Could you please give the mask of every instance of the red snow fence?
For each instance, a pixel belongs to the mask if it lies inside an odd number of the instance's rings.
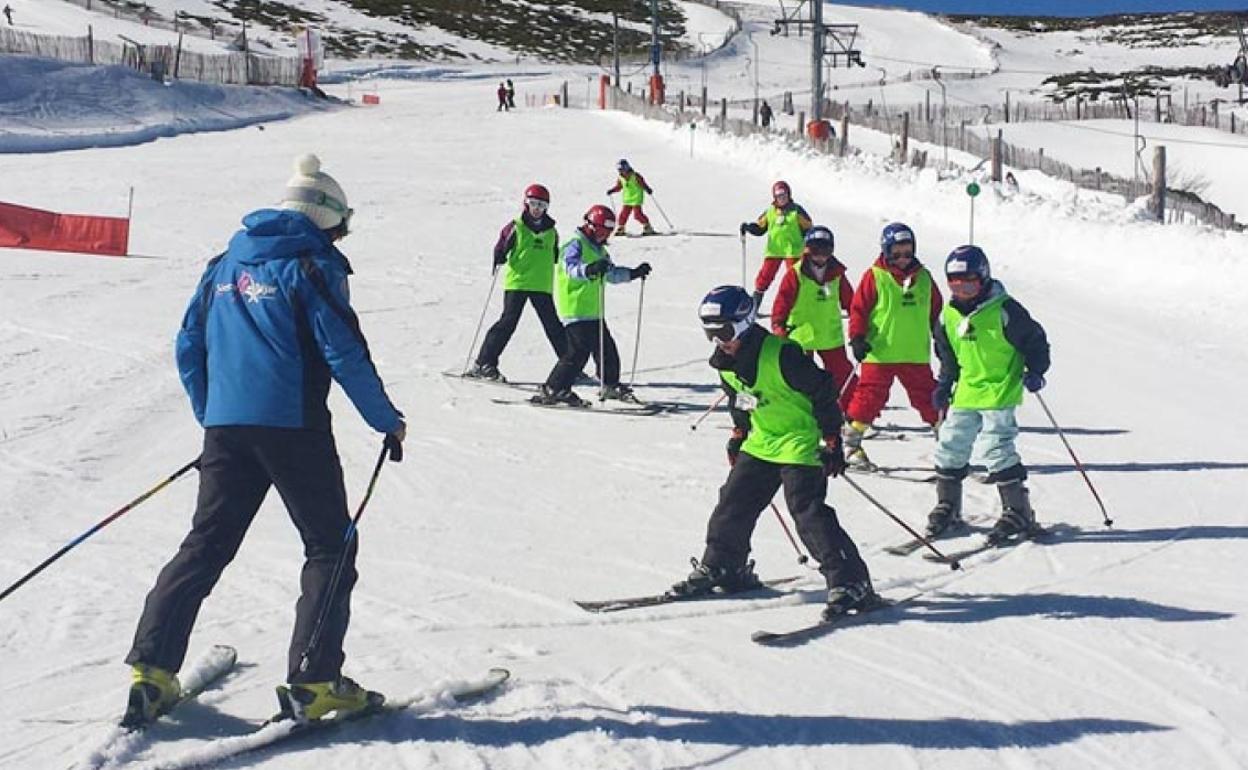
[[[366,105],[380,105],[380,96],[377,94],[366,93],[362,95],[362,103]]]
[[[20,248],[114,256],[127,255],[130,220],[126,218],[65,214],[0,202],[0,247]]]

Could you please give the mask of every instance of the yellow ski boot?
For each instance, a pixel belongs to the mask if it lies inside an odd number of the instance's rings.
[[[332,713],[335,719],[341,719],[364,715],[380,708],[385,702],[384,696],[378,692],[366,690],[346,676],[333,681],[285,685],[276,688],[281,710],[278,718],[304,722],[318,720]]]
[[[164,669],[139,663],[132,665],[132,684],[130,688],[126,711],[121,722],[122,727],[132,729],[144,727],[169,711],[179,700],[182,690],[181,686],[175,674]]]

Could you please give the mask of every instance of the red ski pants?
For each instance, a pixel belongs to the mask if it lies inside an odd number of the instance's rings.
[[[643,211],[640,205],[625,205],[621,210],[616,227],[623,228],[628,221],[631,215],[635,215],[636,220],[644,226],[650,223],[648,218]]]
[[[772,283],[782,263],[787,263],[790,268],[798,261],[794,258],[766,257],[763,261],[757,274],[755,280],[755,290],[759,292],[766,292]]]
[[[854,395],[845,411],[849,419],[863,423],[870,424],[877,418],[887,403],[891,387],[894,379],[901,381],[911,404],[919,413],[923,421],[933,426],[939,419],[939,414],[931,402],[936,383],[929,364],[891,364],[863,363],[860,368],[860,378],[855,388]]]
[[[836,348],[815,351],[823,363],[824,369],[833,376],[840,394],[838,404],[843,412],[847,409],[856,389],[858,378],[854,373],[854,368],[846,354],[846,350],[844,346]]]

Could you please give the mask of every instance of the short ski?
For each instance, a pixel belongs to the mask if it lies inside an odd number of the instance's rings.
[[[985,539],[979,544],[961,551],[946,554],[944,559],[938,557],[930,553],[922,555],[925,560],[941,563],[949,563],[961,561],[966,558],[988,551],[1009,548],[1025,542],[1041,540],[1049,533],[1048,529],[1037,526],[1020,536],[999,542]]]
[[[596,403],[585,400],[582,405],[558,404],[546,404],[530,401],[517,401],[497,398],[491,399],[492,403],[507,405],[528,405],[538,408],[583,413],[608,414],[630,416],[652,416],[659,415],[671,410],[671,405],[657,402],[631,404],[627,402],[620,402],[621,406],[605,406],[609,402]]]
[[[936,535],[927,537],[927,541],[934,542],[958,537],[968,533],[971,524],[981,521],[984,517],[977,516],[968,521],[963,519],[957,524],[950,527]],[[906,556],[924,547],[923,540],[915,538],[908,541],[884,548],[885,552],[900,556]]]
[[[250,733],[211,741],[198,749],[180,757],[151,765],[152,770],[175,770],[213,766],[243,755],[280,746],[294,739],[306,736],[325,735],[347,725],[401,712],[416,713],[430,712],[439,707],[466,704],[485,697],[497,691],[510,678],[510,671],[500,668],[493,668],[481,677],[440,688],[431,689],[403,699],[388,702],[376,709],[338,719],[324,719],[302,723],[291,720],[271,721]]]
[[[876,465],[868,460],[865,464],[850,462],[845,469],[850,472],[861,475],[868,475],[900,481],[923,484],[934,484],[937,476],[933,474],[921,476],[896,468]]]
[[[801,580],[801,575],[763,581],[761,588],[733,593],[715,593],[685,596],[666,593],[620,599],[593,601],[575,600],[576,605],[589,612],[605,613],[649,607],[681,602],[742,598],[765,598],[768,590]]]
[[[517,390],[528,391],[536,391],[538,387],[538,383],[520,382],[516,382],[510,381],[504,378],[496,379],[489,379],[477,377],[470,377],[456,371],[445,371],[441,374],[448,378],[458,380],[469,383],[505,387]]]
[[[751,640],[760,645],[775,647],[795,646],[823,636],[839,628],[864,622],[870,622],[874,613],[899,606],[910,602],[922,594],[915,594],[900,600],[893,600],[877,595],[877,601],[868,607],[846,613],[827,620],[822,619],[811,624],[784,632],[756,631],[751,636]]]
[[[194,699],[229,673],[233,668],[237,660],[237,652],[233,647],[222,645],[214,645],[191,666],[182,678],[182,689],[178,699],[156,718],[162,717],[186,702]],[[136,709],[136,704],[129,704],[119,726],[126,729],[135,730],[146,728],[153,722],[143,720],[141,714]]]

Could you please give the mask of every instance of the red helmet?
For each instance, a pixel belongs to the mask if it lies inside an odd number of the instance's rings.
[[[524,197],[526,200],[531,198],[540,200],[549,203],[550,199],[549,191],[543,185],[534,183],[525,188],[524,193]]]
[[[784,181],[776,181],[772,187],[772,195],[774,200],[782,194],[792,199],[790,185]]]
[[[591,207],[586,213],[584,219],[585,224],[596,240],[603,241],[609,236],[616,225],[616,218],[612,208],[599,204]]]

